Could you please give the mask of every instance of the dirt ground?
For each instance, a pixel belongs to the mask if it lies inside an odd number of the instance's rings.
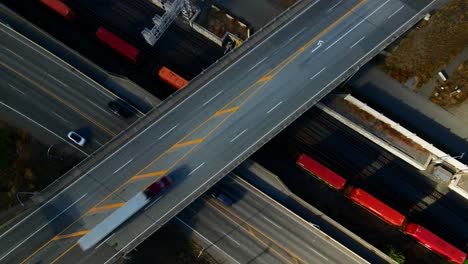
[[[392,51],[390,56],[386,58],[383,67],[386,72],[396,79],[403,83],[414,77],[416,78],[418,88],[435,76],[437,72],[441,70],[468,46],[468,2],[465,0],[454,0],[432,15],[429,21],[422,21],[398,44],[396,49]]]
[[[223,10],[219,10],[215,8],[211,8],[208,13],[205,19],[200,20],[200,24],[207,28],[211,32],[220,38],[224,36],[227,31],[239,37],[244,40],[247,39],[247,27],[243,27],[239,25],[239,20],[236,18],[229,19],[226,15],[227,13]]]
[[[206,253],[201,254],[199,258],[197,258],[202,248],[191,239],[178,225],[173,222],[169,222],[150,237],[141,245],[136,250],[129,254],[127,260],[122,263],[129,264],[145,264],[160,263],[183,264],[189,263],[208,264],[218,263],[213,258]]]
[[[458,105],[465,101],[468,97],[468,61],[463,62],[457,69],[450,77],[446,82],[442,83],[439,80],[439,84],[436,89],[434,89],[430,98],[431,101],[443,107],[453,106]]]
[[[4,122],[0,122],[0,211],[11,207],[18,203],[16,196],[17,192],[31,192],[40,191],[79,161],[72,158],[68,158],[63,160],[55,159],[51,159],[47,157],[47,150],[49,146],[45,145],[31,137],[25,132],[10,126]],[[22,196],[22,201],[27,200],[28,196]]]

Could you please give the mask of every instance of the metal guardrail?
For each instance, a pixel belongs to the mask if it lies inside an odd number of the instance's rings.
[[[433,1],[390,35],[339,76],[324,89],[313,99],[306,103],[286,120],[270,131],[270,133],[262,138],[243,153],[216,175],[212,179],[212,181],[201,188],[191,198],[186,200],[182,203],[173,211],[171,216],[163,219],[146,230],[146,232],[132,241],[122,250],[124,255],[130,250],[137,246],[158,229],[189,204],[193,202],[199,195],[207,191],[213,185],[242,162],[296,119],[339,84],[345,80],[392,42],[417,23],[422,18],[424,13],[432,7]],[[244,55],[251,47],[261,41],[270,33],[283,23],[292,17],[313,1],[309,0],[304,0],[298,2],[290,8],[286,10],[278,17],[262,28],[240,47],[232,51],[207,69],[206,73],[198,76],[185,88],[181,90],[168,99],[178,100],[195,91],[232,62]],[[114,260],[119,256],[114,255]]]

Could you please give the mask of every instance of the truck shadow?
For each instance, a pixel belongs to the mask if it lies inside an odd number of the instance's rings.
[[[77,219],[79,218],[82,213],[79,208],[78,200],[62,194],[59,199],[55,199],[42,209],[42,212],[48,221],[47,222],[48,229],[49,227],[55,235],[59,234],[65,231],[65,229]]]

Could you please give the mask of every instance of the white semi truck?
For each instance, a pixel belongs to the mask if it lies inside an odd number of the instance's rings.
[[[116,210],[88,232],[87,234],[80,238],[78,242],[81,249],[85,251],[93,247],[102,240],[109,235],[116,229],[145,206],[150,203],[152,199],[153,199],[166,189],[166,187],[170,186],[171,182],[168,177],[163,177],[162,179],[154,183],[143,191],[138,193],[122,206]]]

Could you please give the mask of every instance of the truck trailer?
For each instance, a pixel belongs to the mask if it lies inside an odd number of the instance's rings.
[[[154,183],[144,190],[138,193],[123,205],[108,216],[85,235],[79,239],[78,243],[81,249],[85,251],[93,247],[103,239],[111,234],[111,233],[139,211],[148,204],[157,196],[169,186],[172,184],[168,177],[163,177],[162,179]]]

